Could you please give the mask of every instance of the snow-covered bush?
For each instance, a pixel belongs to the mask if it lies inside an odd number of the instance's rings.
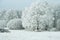
[[[7,24],[7,27],[10,29],[23,29],[22,24],[22,23],[21,19],[14,19],[10,20]]]
[[[23,11],[12,9],[7,9],[9,10],[2,9],[4,10],[0,10],[0,23],[2,23],[0,27],[2,27],[2,26],[5,27],[10,20],[16,18],[21,18],[22,12]],[[4,21],[3,22],[3,20],[4,20]],[[4,24],[4,22],[5,22],[5,23]],[[5,26],[3,26],[3,25],[4,25]]]
[[[42,3],[38,2],[33,4],[28,8],[24,8],[26,9],[22,12],[22,24],[25,29],[35,31],[39,31],[50,30],[53,26],[54,17],[53,12],[54,14],[54,9],[52,9],[50,5],[47,4],[49,3],[43,3],[45,2]]]
[[[4,29],[6,26],[6,22],[7,24],[6,20],[0,20],[0,29]]]

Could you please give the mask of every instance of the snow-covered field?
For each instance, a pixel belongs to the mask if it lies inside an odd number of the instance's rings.
[[[0,40],[60,40],[60,32],[34,32],[21,30],[9,30],[12,32],[6,33],[0,33]]]

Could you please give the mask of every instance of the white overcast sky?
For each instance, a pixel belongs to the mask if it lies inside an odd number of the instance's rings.
[[[28,6],[33,2],[38,1],[42,1],[40,0],[0,0],[0,9],[8,9],[12,8],[17,9],[22,9]],[[60,4],[60,0],[48,0],[48,3],[53,4]],[[41,0],[44,1],[46,0]]]

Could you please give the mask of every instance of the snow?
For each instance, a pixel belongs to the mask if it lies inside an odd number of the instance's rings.
[[[34,32],[21,30],[9,30],[12,32],[8,33],[0,33],[0,40],[60,40],[60,34],[59,36],[60,32]]]

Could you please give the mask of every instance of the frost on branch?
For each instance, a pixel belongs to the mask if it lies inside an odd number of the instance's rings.
[[[36,3],[32,4],[29,8],[25,8],[25,9],[22,14],[22,24],[25,29],[33,31],[39,31],[50,30],[53,26],[54,17],[53,12],[54,14],[54,9],[52,9],[50,5],[47,4],[49,3]]]
[[[17,29],[15,30],[19,29],[23,29],[22,24],[22,23],[21,19],[14,19],[10,20],[7,24],[7,27],[10,29]]]

